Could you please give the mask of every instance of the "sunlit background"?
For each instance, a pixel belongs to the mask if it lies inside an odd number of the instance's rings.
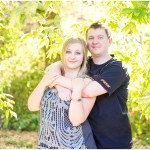
[[[0,1],[0,148],[22,147],[27,148],[36,148],[36,143],[28,142],[23,142],[19,145],[20,142],[8,138],[6,132],[14,130],[13,135],[15,131],[25,131],[29,133],[37,132],[39,128],[39,112],[32,113],[27,110],[27,101],[28,97],[43,75],[46,67],[61,58],[61,48],[64,41],[69,37],[80,36],[85,39],[85,33],[88,26],[93,22],[100,21],[108,26],[111,31],[113,42],[110,48],[110,53],[115,54],[117,58],[121,59],[127,67],[130,74],[129,98],[128,102],[129,114],[131,122],[134,142],[134,148],[150,148],[150,93],[150,1],[103,1],[97,0],[93,1],[89,0],[78,0],[76,1],[71,0],[67,1]]]

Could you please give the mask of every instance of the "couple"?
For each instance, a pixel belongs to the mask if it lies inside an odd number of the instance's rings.
[[[128,116],[127,104],[128,92],[129,76],[125,67],[123,67],[122,62],[117,59],[112,55],[109,54],[108,50],[112,41],[110,32],[103,24],[96,22],[91,25],[87,30],[86,34],[87,46],[84,40],[80,38],[71,38],[66,41],[65,42],[62,49],[62,62],[57,62],[48,67],[44,76],[29,97],[28,102],[28,108],[32,111],[40,110],[41,114],[40,131],[38,148],[61,149],[114,149],[131,149],[132,145],[132,141],[131,128]],[[87,59],[87,47],[92,56]]]

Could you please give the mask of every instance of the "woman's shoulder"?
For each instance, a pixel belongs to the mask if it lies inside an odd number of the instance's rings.
[[[81,77],[81,78],[86,79],[95,80],[93,78],[86,74],[83,74]]]
[[[84,81],[87,86],[91,81],[95,80],[86,74],[83,75],[81,77]]]

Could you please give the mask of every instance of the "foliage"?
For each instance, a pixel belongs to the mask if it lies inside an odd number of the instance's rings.
[[[32,113],[27,110],[27,101],[28,97],[39,81],[44,73],[44,68],[55,61],[60,59],[61,55],[61,45],[65,39],[71,36],[78,36],[85,37],[86,28],[93,22],[99,20],[109,26],[112,32],[113,42],[110,51],[123,61],[128,68],[130,75],[129,98],[128,104],[133,132],[134,139],[140,138],[148,144],[150,132],[149,128],[150,112],[150,80],[149,76],[150,72],[150,31],[149,27],[150,17],[150,3],[147,1],[100,1],[25,1],[7,1],[5,2],[0,2],[0,48],[0,70],[1,80],[0,109],[3,105],[3,111],[0,113],[7,114],[8,111],[15,115],[12,109],[17,113],[17,119],[13,118],[2,118],[3,127],[8,129],[27,130],[38,130],[39,126],[39,112]],[[4,93],[8,93],[14,97],[12,101],[8,96]],[[12,106],[13,101],[15,101],[14,110]],[[4,108],[6,101],[8,106]]]
[[[0,94],[0,113],[1,117],[0,118],[3,119],[5,117],[6,120],[4,126],[7,126],[8,124],[8,119],[13,116],[14,117],[17,119],[17,115],[13,110],[14,99],[13,101],[12,99],[13,97],[11,95],[3,93],[4,94]],[[5,114],[4,116],[2,112],[5,112]]]

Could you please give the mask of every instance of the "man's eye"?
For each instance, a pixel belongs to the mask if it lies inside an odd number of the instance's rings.
[[[93,37],[89,37],[91,38],[87,38],[90,40],[95,39]]]
[[[68,54],[72,52],[68,51],[66,51],[67,54],[68,52]]]
[[[98,39],[103,39],[103,37],[98,37]]]

